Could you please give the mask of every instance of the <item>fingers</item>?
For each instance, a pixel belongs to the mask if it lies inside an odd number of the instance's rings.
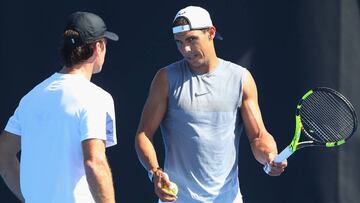
[[[287,162],[286,160],[278,163],[274,162],[269,163],[270,167],[271,170],[268,171],[268,175],[273,176],[278,176],[282,174],[287,166]]]
[[[176,200],[177,198],[177,196],[165,189],[165,185],[166,187],[170,187],[170,182],[169,178],[166,173],[165,173],[161,171],[159,173],[155,174],[154,179],[154,187],[155,193],[159,198],[161,201],[166,202],[171,202]]]
[[[178,198],[175,195],[167,191],[162,188],[155,188],[155,192],[161,201],[166,202],[171,202],[176,200]]]

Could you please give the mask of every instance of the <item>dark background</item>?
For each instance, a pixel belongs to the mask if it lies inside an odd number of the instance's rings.
[[[221,58],[232,61],[248,68],[256,80],[259,93],[259,101],[265,125],[278,142],[279,151],[288,145],[292,137],[295,119],[294,113],[296,102],[308,89],[318,86],[328,86],[341,92],[352,102],[356,109],[360,109],[359,75],[360,47],[360,29],[359,0],[278,0],[272,1],[258,0],[186,1],[112,1],[104,0],[50,1],[2,0],[0,4],[0,69],[1,106],[0,123],[2,129],[17,106],[19,99],[37,84],[61,68],[61,62],[58,53],[63,28],[67,15],[78,10],[89,11],[99,14],[105,21],[109,29],[119,34],[120,40],[116,43],[108,43],[107,59],[102,73],[93,76],[92,81],[111,93],[114,98],[117,117],[118,145],[108,149],[109,160],[113,173],[116,191],[117,202],[128,203],[152,203],[156,201],[152,185],[148,180],[146,172],[138,161],[134,148],[134,137],[144,102],[152,79],[157,70],[176,60],[181,58],[173,41],[171,30],[171,23],[177,11],[188,5],[200,5],[210,12],[214,23],[225,39],[221,41],[216,41],[217,54]],[[276,203],[354,203],[360,200],[360,162],[357,157],[360,152],[360,137],[359,132],[345,145],[333,149],[309,148],[294,154],[289,160],[289,165],[285,173],[279,177],[270,177],[263,173],[262,167],[253,159],[246,136],[242,136],[239,162],[241,190],[246,203],[272,202]],[[0,203],[18,202],[0,179]],[[156,141],[160,162],[164,159],[161,134],[157,132]]]

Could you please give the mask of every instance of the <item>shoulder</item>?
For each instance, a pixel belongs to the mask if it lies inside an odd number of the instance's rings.
[[[101,87],[96,85],[97,84],[91,83],[93,86],[95,96],[99,99],[104,99],[109,102],[112,102],[113,100],[113,99],[112,95]]]
[[[185,59],[181,59],[181,60],[176,61],[166,66],[166,68],[178,68],[184,66],[186,66],[186,62]]]
[[[221,63],[223,68],[227,69],[231,72],[237,74],[235,73],[242,74],[246,74],[247,70],[246,68],[240,65],[233,62],[229,61],[219,58],[217,59],[219,59],[219,63]]]
[[[79,100],[80,100],[84,108],[94,107],[99,108],[102,106],[106,108],[109,107],[113,106],[114,103],[112,95],[106,91],[102,88],[91,82],[90,82],[85,86],[83,86],[83,89],[78,92],[82,92],[78,95],[80,96]]]
[[[53,74],[36,85],[21,98],[19,103],[21,104],[29,102],[34,101],[34,98],[39,98],[39,94],[41,94],[45,91],[47,91],[46,86],[47,86],[55,80],[54,78],[56,78],[55,75],[56,74]]]
[[[187,69],[187,64],[185,60],[183,59],[178,61],[177,61],[166,66],[164,69],[166,69],[167,73],[170,74],[176,74],[183,71],[186,67]]]
[[[244,80],[243,84],[243,88],[244,98],[249,97],[253,97],[251,96],[257,95],[257,89],[255,81],[250,71],[246,70],[245,71]]]
[[[183,58],[182,60],[177,61],[166,66],[158,70],[154,78],[154,81],[160,80],[162,83],[166,84],[167,82],[168,77],[170,77],[173,75],[178,75],[180,71],[181,73],[182,71],[182,69],[186,67],[186,62]]]
[[[219,58],[220,62],[223,64],[223,68],[226,69],[227,69],[228,73],[232,75],[232,77],[240,78],[240,82],[241,81],[243,86],[242,86],[244,97],[246,97],[246,95],[252,94],[257,92],[256,85],[254,79],[252,75],[248,69],[238,64],[222,59]]]
[[[154,77],[153,81],[152,82],[152,86],[157,86],[157,88],[167,86],[167,77],[168,67],[164,67],[164,68],[159,69]]]

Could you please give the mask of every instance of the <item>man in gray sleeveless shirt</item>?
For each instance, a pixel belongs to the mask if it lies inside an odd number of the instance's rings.
[[[244,128],[250,142],[252,151],[257,161],[264,165],[269,162],[273,168],[268,174],[274,176],[281,175],[288,162],[276,163],[272,162],[277,154],[277,147],[272,135],[268,133],[263,123],[258,103],[256,84],[249,71],[240,66],[217,57],[214,45],[214,38],[221,38],[213,25],[209,14],[204,8],[189,6],[179,11],[175,17],[173,24],[174,39],[180,52],[184,58],[159,70],[153,80],[148,98],[144,107],[136,138],[136,148],[139,159],[148,172],[151,180],[154,184],[155,191],[161,202],[194,203],[242,203],[242,198],[239,190],[238,169],[238,156],[240,135]],[[160,169],[153,143],[153,135],[160,125],[165,145],[165,153],[164,170]],[[170,187],[170,181],[177,183],[179,192],[176,196],[164,188],[164,186]]]

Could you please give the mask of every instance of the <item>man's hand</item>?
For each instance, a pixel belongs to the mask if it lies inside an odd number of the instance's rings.
[[[273,176],[278,176],[282,174],[287,166],[287,161],[285,160],[279,163],[274,162],[274,161],[268,163],[266,164],[270,165],[270,171],[266,172],[268,175]]]
[[[287,166],[287,160],[285,160],[279,163],[274,162],[278,152],[277,149],[275,141],[272,136],[268,133],[267,132],[262,134],[263,135],[258,138],[252,140],[251,145],[252,150],[255,157],[257,161],[264,165],[271,165],[270,169],[271,169],[267,174],[271,176],[277,176],[281,175],[284,170]]]
[[[161,170],[157,170],[154,174],[154,189],[156,194],[162,202],[172,202],[176,200],[177,199],[176,195],[165,189],[164,190],[164,186],[170,187],[170,182],[169,178],[166,173]]]

